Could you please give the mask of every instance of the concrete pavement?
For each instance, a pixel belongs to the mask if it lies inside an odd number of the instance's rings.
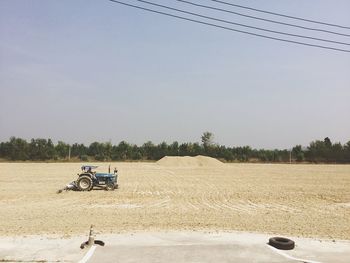
[[[85,258],[87,263],[114,262],[128,263],[133,262],[175,262],[179,263],[192,262],[218,262],[222,263],[231,262],[251,262],[286,263],[293,262],[350,263],[350,241],[315,239],[288,237],[295,241],[295,249],[287,251],[276,250],[267,245],[268,239],[274,235],[240,232],[173,232],[143,232],[103,235],[98,233],[96,238],[105,242],[105,247],[96,246],[90,257]],[[0,237],[0,261],[9,262],[77,262],[83,259],[89,250],[88,248],[83,250],[79,248],[81,243],[87,240],[87,236],[64,237],[54,236],[29,236],[27,237]]]
[[[106,243],[106,247],[97,247],[94,253],[88,262],[94,263],[101,262],[121,262],[125,263],[138,262],[143,262],[147,263],[154,262],[175,262],[179,263],[186,262],[218,262],[222,263],[231,262],[267,262],[271,263],[308,262],[312,263],[321,262],[331,262],[348,263],[350,256],[350,242],[337,242],[322,240],[299,238],[292,238],[296,243],[295,250],[285,251],[274,249],[267,245],[268,239],[272,235],[247,233],[211,233],[189,232],[171,232],[169,233],[139,233],[127,235],[128,234],[121,235],[120,238],[107,236],[103,239]]]

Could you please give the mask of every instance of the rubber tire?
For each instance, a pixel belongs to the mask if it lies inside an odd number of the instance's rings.
[[[283,250],[290,250],[294,249],[295,245],[295,242],[292,240],[287,238],[281,237],[273,237],[269,239],[269,243],[268,244],[278,249]]]
[[[78,180],[77,181],[77,186],[80,191],[90,191],[93,187],[92,179],[88,176],[83,175],[85,176],[80,176]],[[81,182],[84,181],[89,184],[88,185],[86,188],[81,187]]]
[[[106,186],[106,190],[109,191],[114,191],[115,187],[114,184],[107,184]]]
[[[106,243],[100,240],[96,240],[95,239],[94,244],[102,246],[106,245],[104,244]]]

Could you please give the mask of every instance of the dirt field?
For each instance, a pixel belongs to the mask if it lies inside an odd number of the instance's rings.
[[[87,232],[91,223],[95,224],[98,231],[105,233],[116,233],[126,231],[149,230],[238,230],[310,237],[318,237],[340,239],[350,239],[350,165],[340,165],[230,164],[207,166],[175,166],[152,163],[118,163],[120,189],[113,191],[96,190],[89,192],[64,192],[58,195],[54,192],[69,182],[75,180],[80,168],[79,163],[0,163],[0,236],[39,234],[47,234],[68,235]],[[103,163],[99,171],[107,171],[107,163]]]

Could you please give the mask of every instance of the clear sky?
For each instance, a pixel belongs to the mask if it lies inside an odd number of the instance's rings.
[[[11,135],[24,138],[49,138],[58,141],[90,143],[96,141],[118,143],[123,139],[131,143],[141,144],[149,140],[158,143],[164,141],[197,142],[204,131],[213,131],[217,143],[232,146],[248,145],[258,148],[290,148],[297,144],[307,145],[310,141],[328,136],[334,141],[346,142],[350,140],[350,53],[335,52],[268,40],[178,20],[125,7],[103,0],[62,0],[58,1],[28,0],[0,0],[0,141],[8,140]],[[282,13],[350,26],[350,0],[296,0],[242,1],[226,0],[231,2]],[[198,11],[234,21],[286,31],[350,42],[350,37],[341,37],[292,29],[238,17],[233,15],[202,11],[174,1],[153,1],[155,2]],[[262,16],[262,14],[232,8],[231,10]],[[326,28],[349,34],[350,30]],[[214,4],[203,0],[194,2]],[[301,23],[291,20],[283,20],[294,23]],[[350,46],[337,46],[350,49]],[[132,0],[123,2],[136,3]]]

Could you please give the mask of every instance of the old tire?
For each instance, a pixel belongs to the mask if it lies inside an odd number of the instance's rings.
[[[281,237],[273,237],[269,239],[269,245],[270,245],[278,249],[285,250],[289,250],[294,249],[295,245],[295,242],[290,239]]]
[[[80,176],[78,180],[77,181],[77,186],[80,191],[89,191],[91,190],[93,186],[92,179],[88,176]]]

